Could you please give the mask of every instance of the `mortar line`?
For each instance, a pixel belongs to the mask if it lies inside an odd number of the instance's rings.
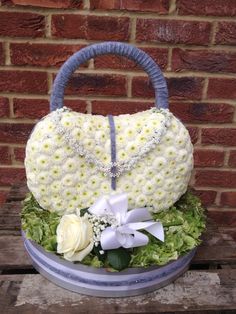
[[[224,165],[225,166],[232,167],[230,166],[229,166],[229,162],[230,150],[225,150]]]
[[[11,43],[21,43],[25,44],[30,42],[32,44],[53,44],[78,45],[86,45],[101,42],[103,42],[103,40],[98,41],[96,40],[84,39],[56,38],[46,38],[48,37],[40,38],[35,38],[19,37],[15,38],[7,36],[2,36],[2,40],[3,39],[6,41],[11,41]],[[194,50],[200,50],[205,49],[206,51],[211,50],[224,50],[235,52],[236,50],[236,46],[230,45],[224,45],[218,44],[211,47],[207,45],[200,44],[196,44],[190,45],[182,43],[157,43],[153,42],[149,41],[151,42],[138,42],[136,43],[137,47],[150,48],[169,48],[170,46]]]
[[[0,165],[0,169],[5,169],[9,168],[14,169],[24,169],[24,165],[22,164],[12,164],[10,165]]]
[[[176,8],[177,10],[176,4],[176,0],[170,0],[169,6],[169,10],[168,15],[170,16],[171,14],[171,17],[175,15],[177,15],[177,11]]]
[[[12,165],[15,165],[16,163],[15,155],[14,150],[15,149],[11,146],[8,148],[10,149],[11,159]]]
[[[10,44],[7,40],[6,42],[3,42],[3,46],[5,57],[5,65],[11,65],[11,61],[10,50]]]
[[[128,98],[132,98],[132,75],[127,75],[127,81],[126,85],[127,95]]]
[[[134,43],[133,44],[135,43],[136,35],[136,17],[132,18],[131,17],[130,24],[130,43]]]
[[[231,211],[236,211],[236,208],[230,207],[224,207],[222,206],[218,207],[214,206],[216,207],[212,206],[214,207],[210,206],[212,207],[207,207],[207,211],[211,212],[216,211],[226,212]]]
[[[185,72],[164,72],[167,77],[182,78],[180,77],[191,77],[208,78],[235,79],[235,73],[231,72],[232,73],[221,72],[223,73],[212,73],[200,71],[187,71]],[[132,74],[134,76],[139,76],[144,78],[147,77],[147,74],[140,70],[110,69],[105,69],[97,68],[93,69],[87,68],[81,68],[74,73],[95,74],[122,75],[124,76],[128,74]],[[0,66],[0,71],[22,71],[22,73],[27,72],[46,72],[54,74],[58,74],[57,73],[59,69],[51,67],[52,68],[45,67],[27,66],[21,67],[23,66],[15,66],[9,65],[11,66]]]
[[[218,190],[216,196],[215,200],[215,204],[216,206],[220,206],[221,192],[219,191]]]
[[[209,82],[209,80],[207,76],[204,81],[202,92],[202,100],[206,100],[207,98],[207,94]]]
[[[45,34],[47,38],[51,38],[51,14],[49,14],[45,16]]]
[[[8,97],[9,104],[9,108],[10,114],[9,118],[15,118],[14,112],[13,97]]]
[[[88,100],[87,102],[86,100],[86,113],[88,114],[92,114],[92,102]]]
[[[6,192],[10,191],[11,187],[12,186],[1,186],[0,189],[0,191],[8,191]]]
[[[213,46],[215,43],[215,39],[217,28],[217,22],[214,21],[212,24],[212,27],[210,37],[210,44]]]
[[[88,100],[113,101],[125,101],[129,100],[129,102],[139,102],[141,101],[147,103],[151,103],[154,101],[154,97],[143,98],[141,97],[135,97],[135,96],[130,99],[129,99],[125,96],[120,96],[114,97],[111,95],[85,95],[87,96],[73,94],[75,95],[67,95],[66,94],[65,99],[71,100],[75,100],[79,99],[81,100],[85,100],[90,99]],[[196,99],[192,100],[186,99],[180,100],[176,99],[176,100],[172,99],[169,103],[203,103],[203,104],[207,103],[212,104],[216,103],[219,104],[223,103],[231,105],[236,106],[236,104],[235,100],[225,99],[210,99],[204,100]],[[25,94],[13,92],[12,93],[6,92],[0,92],[0,96],[7,97],[13,97],[21,99],[41,99],[50,101],[49,100],[49,95],[41,94]],[[212,125],[221,126],[227,125],[231,125],[235,124],[234,120],[232,123],[211,123]],[[201,123],[201,127],[205,125]],[[197,124],[196,122],[195,127]]]
[[[52,90],[53,82],[53,77],[52,73],[48,72],[47,75],[47,79],[48,93],[50,95]]]
[[[217,192],[218,191],[225,190],[225,188],[215,187],[199,187],[197,186],[195,187],[196,191],[202,190],[203,191],[209,191],[213,190]],[[236,189],[232,189],[230,190],[235,191]]]
[[[171,71],[172,67],[172,51],[173,53],[171,46],[168,50],[167,65],[167,69],[165,70],[170,71]]]
[[[212,22],[213,21],[235,21],[235,17],[225,16],[217,16],[209,15],[211,16],[201,15],[196,16],[190,15],[168,15],[159,14],[155,12],[128,11],[118,10],[109,10],[109,16],[116,17],[135,17],[147,19],[166,20],[174,19],[175,20],[198,21]],[[38,8],[26,7],[17,7],[17,11],[15,7],[9,7],[4,6],[0,7],[0,12],[18,12],[27,13],[27,12],[31,13],[45,15],[49,14],[62,15],[82,15],[91,16],[91,15],[104,17],[104,15],[107,16],[107,10],[90,10],[89,8],[79,9],[67,9],[65,10],[53,8],[42,8],[36,7]],[[85,4],[90,3],[85,0]]]
[[[90,0],[83,0],[83,9],[86,10],[86,9],[89,10],[90,8]]]

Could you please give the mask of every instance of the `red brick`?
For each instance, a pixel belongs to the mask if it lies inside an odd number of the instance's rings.
[[[76,38],[92,40],[113,40],[128,41],[130,32],[129,29],[130,24],[129,22],[129,18],[123,17],[99,16],[73,15],[68,14],[66,15],[60,14],[62,15],[52,15],[52,35],[56,37],[69,38]]]
[[[236,167],[236,150],[232,150],[234,151],[230,151],[229,161],[228,162],[229,166],[234,167]]]
[[[14,117],[19,118],[41,118],[47,114],[49,113],[49,104],[48,100],[42,99],[24,99],[14,98],[13,101],[13,105]]]
[[[173,113],[184,122],[193,123],[203,123],[207,122],[216,123],[228,123],[233,121],[234,111],[234,106],[227,104],[223,104],[214,103],[216,104],[208,103],[171,103],[170,108]]]
[[[179,15],[203,15],[210,16],[208,15],[219,16],[236,16],[236,4],[235,0],[206,0],[202,1],[196,0],[177,0],[176,5],[177,10]]]
[[[5,61],[5,55],[3,47],[3,45],[4,44],[0,43],[0,65],[3,65]]]
[[[9,107],[9,103],[8,99],[4,97],[0,97],[0,117],[9,117],[9,111],[10,113],[9,109],[10,111]]]
[[[87,95],[95,95],[126,96],[126,80],[125,76],[120,75],[96,74],[84,74],[78,73],[80,74],[74,74],[70,80],[67,88],[66,89],[66,94]]]
[[[2,191],[1,189],[0,194],[0,205],[3,205],[6,201],[7,196],[9,192],[9,191],[2,190],[4,191]]]
[[[186,50],[177,48],[173,49],[172,60],[172,70],[178,72],[182,72],[188,70],[198,71],[213,72],[227,72],[236,73],[236,53],[234,53],[223,51],[201,50]]]
[[[144,41],[147,42],[156,42],[176,44],[197,44],[208,45],[210,37],[211,24],[207,22],[190,21],[170,20],[146,19],[138,19],[137,22],[136,39],[140,42]]]
[[[4,143],[18,143],[18,144],[26,142],[33,128],[33,125],[31,124],[26,124],[18,123],[20,124],[6,123],[1,123],[0,126],[0,141]]]
[[[195,167],[218,167],[223,166],[224,162],[224,153],[223,151],[211,150],[195,149],[194,154],[194,163]]]
[[[208,190],[194,190],[193,193],[198,196],[201,200],[201,201],[204,206],[209,206],[214,204],[215,202],[215,200],[217,193],[216,191]]]
[[[169,92],[170,99],[201,99],[202,90],[203,86],[203,78],[183,77],[180,78],[171,78],[167,79],[168,88]],[[154,91],[150,80],[145,77],[134,77],[132,81],[132,95],[136,97],[140,97],[149,98],[154,97]]]
[[[19,162],[23,163],[25,158],[25,148],[18,147],[20,148],[14,148],[14,156],[16,161]]]
[[[197,170],[196,172],[195,181],[195,185],[198,186],[205,186],[229,188],[233,188],[236,187],[236,172],[234,171],[230,171],[210,170]]]
[[[10,44],[11,54],[11,63],[15,65],[28,65],[48,67],[54,66],[55,67],[61,66],[71,55],[82,48],[84,46],[78,45],[73,45],[51,44],[45,44],[15,43]]]
[[[196,127],[187,127],[187,129],[189,132],[192,144],[195,144],[196,143],[198,139],[199,129]]]
[[[108,10],[122,10],[133,11],[150,12],[154,12],[160,14],[167,14],[169,9],[169,1],[167,0],[151,0],[153,1],[147,0],[90,0],[90,9],[95,10],[93,9]]]
[[[122,69],[137,69],[141,70],[141,69],[137,64],[130,60],[124,57],[120,56],[109,55],[105,55],[103,56],[99,56],[95,58],[95,68],[101,68]],[[149,54],[160,67],[161,69],[165,69],[167,65],[168,51],[168,49],[164,48],[140,48],[144,51]]]
[[[43,94],[47,92],[47,74],[43,72],[22,71],[18,71],[16,70],[14,71],[0,71],[0,78],[1,76],[0,85],[0,92],[11,92],[28,93],[33,94],[31,93],[36,93]]]
[[[0,36],[21,37],[44,37],[45,23],[45,19],[43,15],[33,13],[19,12],[0,12]]]
[[[87,111],[87,106],[86,101],[82,100],[71,100],[67,99],[69,100],[65,100],[64,103],[66,107],[70,108],[74,111],[84,113],[88,112]]]
[[[236,207],[236,190],[235,192],[231,191],[233,192],[222,192],[221,195],[220,205],[225,206]]]
[[[137,112],[138,112],[149,109],[155,105],[152,103],[135,102],[127,101],[104,101],[100,100],[102,101],[92,101],[92,113],[95,114],[100,114],[105,116],[109,114],[115,115],[124,114],[131,114]]]
[[[229,22],[223,21],[225,22],[219,22],[218,25],[216,36],[215,40],[216,44],[222,44],[231,45],[235,45],[236,43],[236,22]]]
[[[225,211],[219,210],[221,211],[217,211],[213,210],[215,211],[208,211],[207,215],[210,219],[214,221],[215,225],[227,227],[227,226],[232,227],[236,227],[236,211],[231,211],[227,210],[227,212]],[[231,231],[227,232],[232,238],[233,239],[236,241],[236,239],[235,228]]]
[[[205,144],[210,144],[228,146],[236,146],[236,128],[207,128],[202,130],[202,143]]]
[[[24,182],[25,180],[25,170],[21,168],[0,168],[0,186],[8,186],[14,184],[12,183]]]
[[[64,1],[58,0],[11,0],[12,5],[31,6],[35,7],[52,8],[64,9],[69,8],[82,8],[83,5],[82,0],[75,0],[77,1],[71,0],[62,0]],[[8,0],[7,0],[8,2],[10,1]]]
[[[41,118],[49,113],[50,108],[49,107],[49,101],[45,99],[22,99],[17,98],[13,99],[13,104],[14,116],[17,118],[30,118],[37,119]],[[65,105],[71,108],[76,111],[82,112],[86,112],[86,102],[82,100],[65,100]]]
[[[209,99],[213,99],[217,98],[222,99],[235,99],[236,97],[236,79],[212,78],[209,79],[209,80],[207,96]]]
[[[11,164],[11,158],[9,150],[10,149],[6,146],[0,146],[0,164]]]

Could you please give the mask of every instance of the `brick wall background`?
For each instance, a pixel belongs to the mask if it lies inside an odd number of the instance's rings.
[[[48,112],[48,102],[53,80],[61,64],[74,52],[90,43],[109,40],[114,40],[132,43],[143,49],[151,55],[161,67],[168,82],[170,97],[170,109],[188,126],[195,149],[195,165],[191,185],[195,187],[209,210],[229,210],[236,209],[236,118],[235,110],[236,102],[236,0],[230,0],[66,0],[2,0],[0,7],[0,165],[0,198],[2,202],[11,184],[24,178],[24,168],[23,164],[25,143],[35,122]],[[130,61],[119,57],[107,56],[97,58],[89,62],[73,77],[67,90],[66,104],[77,111],[104,114],[110,113],[117,114],[147,109],[153,105],[153,91],[144,73]]]

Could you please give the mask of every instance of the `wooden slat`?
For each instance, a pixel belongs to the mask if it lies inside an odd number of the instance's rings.
[[[7,276],[0,276],[2,301],[2,309],[7,308],[7,313],[49,313],[86,313],[90,314],[99,313],[138,313],[177,312],[184,311],[197,313],[196,310],[201,311],[208,311],[208,313],[220,310],[235,310],[236,306],[236,270],[215,270],[213,271],[189,271],[173,283],[163,288],[152,293],[146,294],[141,296],[118,299],[110,298],[98,298],[85,296],[68,291],[56,286],[40,275],[26,275],[18,276],[12,280]]]
[[[6,235],[0,237],[0,248],[1,246],[0,255],[0,269],[24,268],[31,268],[31,262],[27,255],[23,245],[23,241],[21,236]],[[220,246],[216,244],[211,246],[200,246],[192,262],[194,264],[226,264],[224,263],[232,264],[236,264],[236,246],[226,245],[221,242]],[[214,243],[214,237],[212,241]]]
[[[23,240],[21,236],[1,236],[0,239],[0,269],[9,269],[32,268],[31,262],[26,252],[23,244]]]

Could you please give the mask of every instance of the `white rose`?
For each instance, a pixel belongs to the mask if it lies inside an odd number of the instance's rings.
[[[64,215],[61,219],[59,224],[57,228],[57,252],[64,255],[64,259],[71,261],[81,261],[90,253],[93,248],[93,231],[91,223],[88,220],[87,215],[80,217],[74,214],[70,214],[68,215]]]

